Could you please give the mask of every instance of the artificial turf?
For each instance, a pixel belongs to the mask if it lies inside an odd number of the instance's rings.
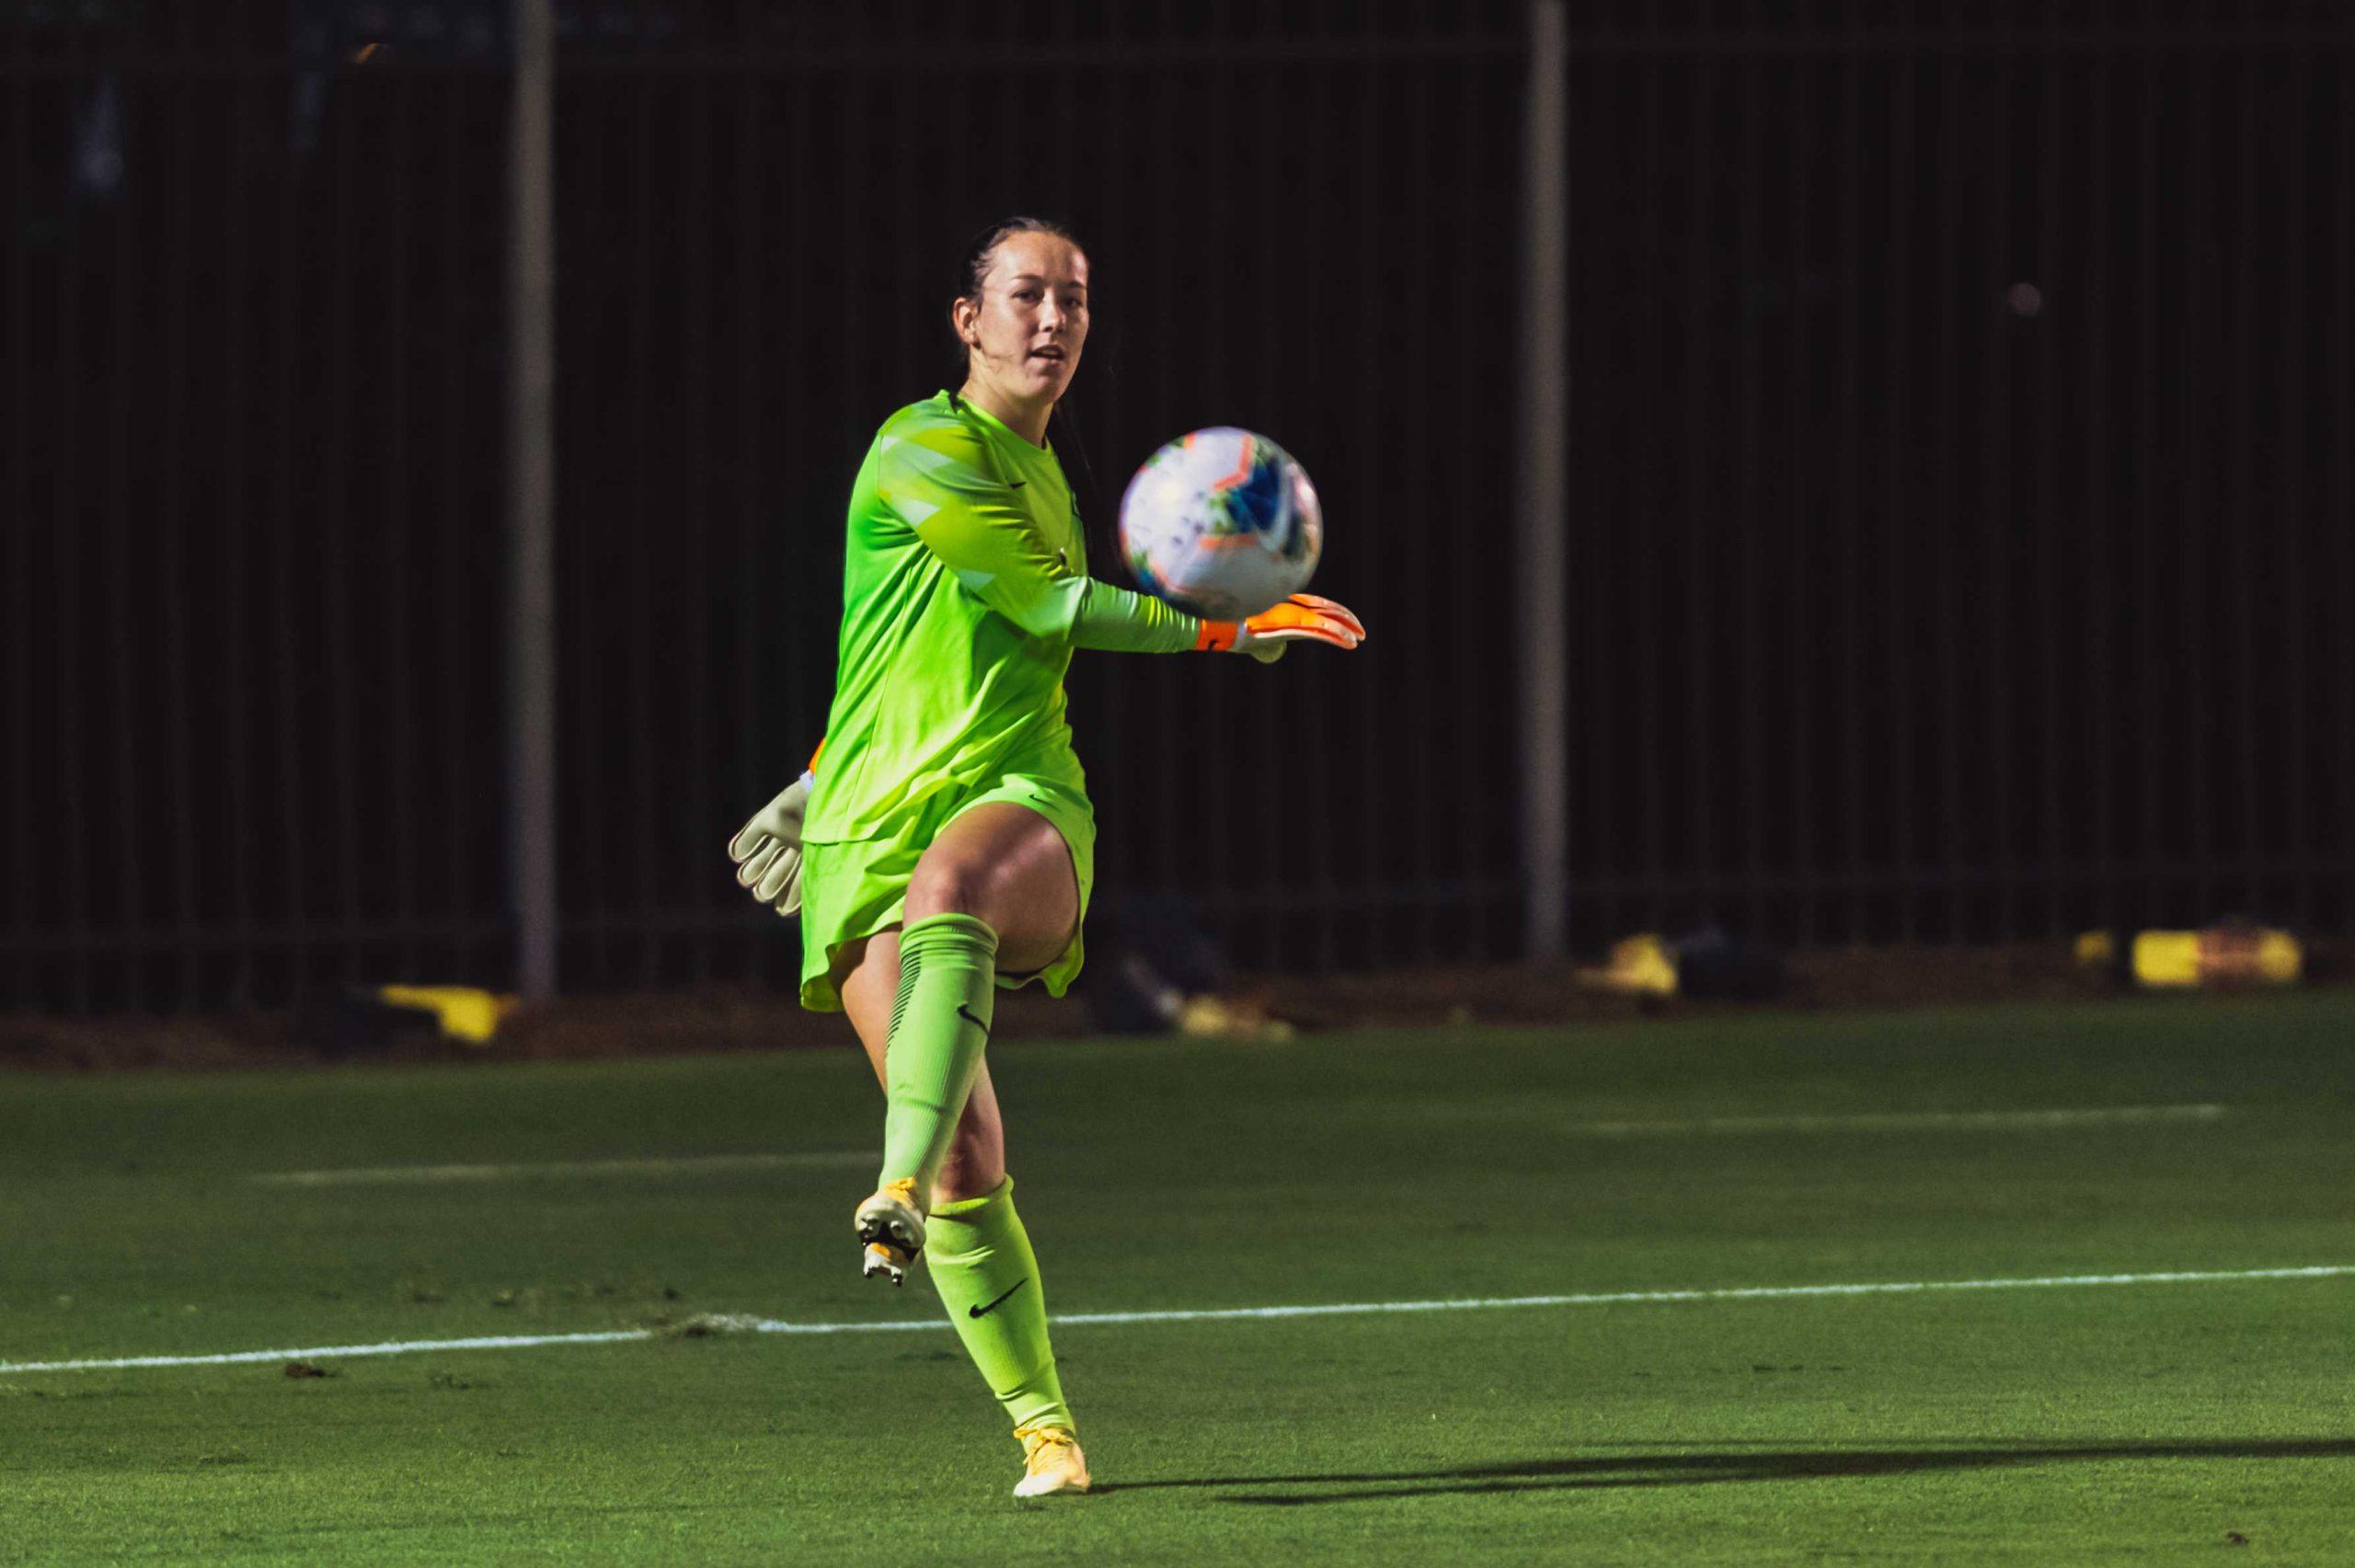
[[[946,1327],[810,1335],[697,1332],[706,1314],[833,1323],[937,1319],[928,1287],[893,1293],[858,1279],[846,1217],[867,1185],[881,1106],[863,1059],[850,1051],[614,1062],[6,1081],[0,1141],[0,1363],[663,1327],[637,1343],[336,1357],[215,1367],[0,1373],[0,1560],[607,1561],[2355,1561],[2354,1276],[1083,1325],[1057,1336],[1101,1494],[1033,1507],[1008,1500],[1018,1453]],[[2318,995],[1892,1014],[1721,1016],[1541,1031],[1374,1031],[1250,1047],[1171,1041],[1002,1044],[992,1054],[1023,1203],[1058,1313],[2355,1265],[2355,997]],[[258,1175],[395,1165],[663,1159],[762,1151],[810,1158],[788,1168],[512,1173],[489,1179],[284,1185]],[[2173,1107],[2142,1122],[1841,1124],[1843,1116]]]

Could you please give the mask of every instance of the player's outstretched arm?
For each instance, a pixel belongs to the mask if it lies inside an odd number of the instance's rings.
[[[1201,650],[1246,653],[1264,663],[1275,661],[1292,641],[1315,641],[1345,650],[1357,648],[1366,634],[1360,618],[1338,601],[1317,595],[1300,593],[1244,622],[1202,622],[1196,647]]]
[[[1193,647],[1196,619],[1167,605],[1087,578],[1040,533],[995,467],[978,435],[953,423],[922,429],[895,442],[882,456],[879,487],[884,499],[962,587],[1031,636],[1069,639],[1076,647],[1132,651],[1180,651]]]
[[[1245,623],[1204,622],[1164,601],[1086,577],[1045,540],[996,472],[979,438],[959,425],[927,429],[896,442],[882,459],[881,491],[885,499],[965,589],[1032,636],[1069,638],[1074,647],[1107,651],[1177,652],[1199,648],[1246,652],[1266,663],[1279,658],[1290,640],[1310,638],[1353,648],[1365,634],[1355,614],[1330,600],[1303,593]]]

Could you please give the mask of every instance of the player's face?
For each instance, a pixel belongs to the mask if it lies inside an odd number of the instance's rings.
[[[1044,233],[1024,232],[1009,236],[997,246],[976,309],[972,301],[959,301],[959,329],[975,359],[974,371],[1019,402],[1051,404],[1062,396],[1075,372],[1088,329],[1088,269],[1086,255],[1066,239]]]

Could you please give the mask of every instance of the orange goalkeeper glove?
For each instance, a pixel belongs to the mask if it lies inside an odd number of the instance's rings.
[[[1264,663],[1274,662],[1292,641],[1315,640],[1343,649],[1357,648],[1366,633],[1357,615],[1337,601],[1320,596],[1300,593],[1242,623],[1203,621],[1196,647],[1198,650],[1246,653]]]

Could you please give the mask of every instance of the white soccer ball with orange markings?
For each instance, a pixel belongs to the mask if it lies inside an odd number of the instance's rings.
[[[1208,620],[1236,621],[1259,613],[1305,588],[1319,560],[1322,539],[1321,511],[1315,487],[1301,466],[1275,442],[1252,431],[1213,426],[1164,445],[1135,473],[1121,499],[1120,527],[1123,555],[1143,590]]]

